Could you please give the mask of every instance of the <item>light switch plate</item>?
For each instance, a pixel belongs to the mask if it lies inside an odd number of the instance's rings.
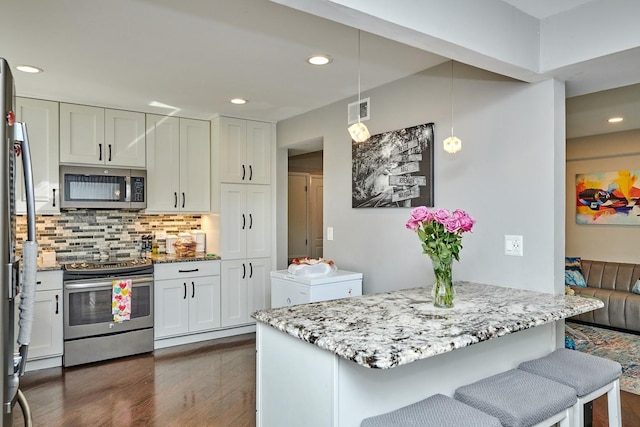
[[[519,235],[505,235],[505,255],[516,256],[523,256],[523,236]]]
[[[327,227],[327,240],[333,240],[334,236],[333,229],[333,227]]]

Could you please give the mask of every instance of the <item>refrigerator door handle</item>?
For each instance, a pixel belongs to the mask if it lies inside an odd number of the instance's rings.
[[[20,142],[24,175],[27,212],[27,240],[23,244],[23,283],[21,295],[18,338],[20,361],[17,371],[19,376],[24,375],[34,316],[34,312],[38,248],[36,240],[35,211],[35,203],[33,173],[27,129],[25,123],[15,123],[14,128],[15,141]]]

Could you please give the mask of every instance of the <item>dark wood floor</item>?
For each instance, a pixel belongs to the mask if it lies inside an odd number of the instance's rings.
[[[66,369],[56,368],[27,373],[21,380],[21,387],[32,409],[35,426],[89,426],[93,427],[110,426],[124,427],[133,426],[205,426],[246,427],[255,426],[255,334],[250,334],[237,337],[159,350],[154,353]],[[621,392],[623,427],[640,427],[640,396]],[[605,395],[594,402],[593,427],[607,427],[607,403]],[[21,415],[16,415],[15,426],[23,426]]]

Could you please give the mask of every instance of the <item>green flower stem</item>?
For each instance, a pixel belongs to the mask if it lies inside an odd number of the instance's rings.
[[[435,256],[431,256],[435,278],[435,283],[433,287],[432,294],[435,307],[451,308],[454,304],[455,291],[453,286],[452,277],[452,256],[441,258]]]

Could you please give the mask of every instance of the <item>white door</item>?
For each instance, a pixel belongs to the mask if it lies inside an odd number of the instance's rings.
[[[217,130],[219,134],[220,144],[220,181],[224,183],[245,183],[248,176],[248,168],[246,163],[247,151],[247,133],[246,120],[221,117],[218,122],[219,126]]]
[[[105,109],[105,141],[106,147],[105,156],[106,164],[119,167],[146,168],[145,119],[145,113]]]
[[[211,183],[210,172],[210,123],[206,121],[185,119],[180,119],[180,184],[179,207],[182,212],[197,213],[210,212],[210,187]]]
[[[248,221],[246,201],[247,197],[247,186],[240,184],[221,184],[221,204],[220,227],[220,249],[222,260],[235,259],[242,259],[246,258],[247,248],[247,236]]]
[[[249,264],[248,287],[248,314],[251,315],[254,311],[270,308],[271,295],[270,288],[270,284],[271,258],[252,258],[247,260]],[[249,321],[254,321],[249,316]]]
[[[61,103],[60,106],[60,163],[75,163],[101,165],[105,163],[105,145],[104,136],[105,132],[104,121],[105,117],[103,108]]]
[[[246,128],[247,133],[246,140],[246,163],[248,168],[245,182],[256,184],[269,184],[271,171],[271,146],[270,123],[247,121]]]
[[[38,214],[59,214],[59,110],[58,103],[54,102],[23,98],[16,98],[17,121],[27,123],[27,132],[29,137],[34,184],[35,209]],[[16,178],[16,212],[20,214],[26,213],[26,195],[24,183],[22,164],[22,157],[17,161]]]
[[[179,125],[179,119],[174,117],[151,115],[147,115],[147,137],[146,141],[147,157],[147,190],[148,198],[146,211],[150,213],[160,212],[165,213],[178,212],[179,210],[180,150],[179,140],[180,136]]]
[[[39,291],[35,293],[34,316],[31,340],[29,347],[28,360],[62,355],[63,351],[63,330],[62,307],[62,292],[58,290],[52,290],[48,291]]]
[[[309,204],[310,216],[310,224],[311,258],[319,258],[323,257],[323,181],[323,177],[319,175],[312,175],[310,179]]]
[[[203,331],[220,327],[221,322],[220,309],[220,276],[211,276],[207,277],[197,277],[188,280],[189,317],[189,332]]]
[[[244,324],[248,323],[248,284],[249,266],[247,260],[236,260],[232,261],[221,261],[221,326],[224,327]]]
[[[310,257],[309,246],[309,231],[308,227],[309,221],[308,185],[309,175],[305,173],[301,173],[289,172],[288,179],[288,259]]]
[[[170,336],[182,335],[189,331],[189,291],[186,279],[172,279],[170,280],[156,280],[154,286],[154,312],[155,316],[154,323],[154,338],[160,338]]]
[[[271,197],[270,191],[272,187],[263,185],[246,185],[247,209],[247,222],[246,226],[247,230],[246,258],[257,258],[270,256],[271,232],[271,211],[270,207]]]

